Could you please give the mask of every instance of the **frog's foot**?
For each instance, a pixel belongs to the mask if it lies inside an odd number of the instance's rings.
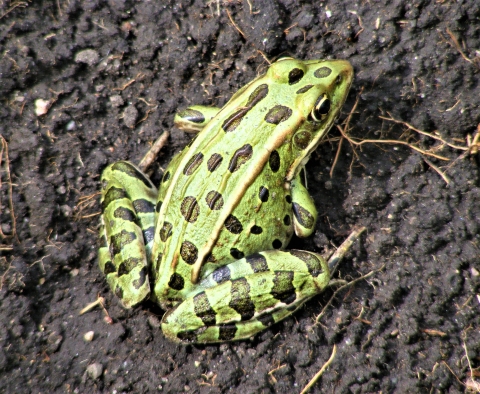
[[[99,262],[100,268],[104,273],[111,288],[127,308],[133,306],[147,298],[150,292],[148,277],[148,263],[153,242],[155,209],[157,190],[148,178],[131,163],[122,161],[113,164],[106,168],[101,177],[102,189],[101,205],[103,211],[100,230],[101,244],[99,251]]]
[[[246,339],[252,336],[295,312],[305,301],[322,292],[329,282],[330,276],[327,263],[319,254],[299,250],[281,251],[273,250],[255,254],[217,269],[199,283],[198,287],[179,305],[165,314],[162,320],[162,330],[169,339],[182,342],[210,343]]]
[[[193,105],[179,112],[175,115],[174,122],[175,126],[181,129],[186,132],[197,133],[202,130],[205,125],[215,116],[217,115],[220,110],[220,108],[197,105]]]

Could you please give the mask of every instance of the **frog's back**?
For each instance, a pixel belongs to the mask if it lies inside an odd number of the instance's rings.
[[[232,98],[167,169],[160,188],[161,207],[156,224],[152,269],[156,284],[155,295],[161,303],[173,299],[180,299],[199,279],[215,268],[256,252],[285,247],[294,232],[289,182],[320,139],[312,122],[306,121],[317,98],[330,89],[337,75],[331,75],[324,84],[314,84],[306,77],[322,67],[315,67],[319,62],[299,62],[293,60],[276,69],[271,67],[266,75],[258,78],[235,94]]]

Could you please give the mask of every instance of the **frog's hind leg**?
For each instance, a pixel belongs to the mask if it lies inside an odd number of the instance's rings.
[[[208,343],[246,339],[252,336],[295,312],[306,301],[323,290],[329,284],[330,276],[327,263],[319,254],[296,250],[285,251],[273,250],[255,254],[213,271],[208,277],[201,281],[196,289],[179,305],[165,314],[162,320],[162,329],[166,336],[175,341],[187,342]]]
[[[108,284],[117,296],[122,299],[123,303],[126,307],[132,307],[148,297],[150,290],[148,275],[148,267],[154,235],[155,206],[157,197],[157,190],[146,176],[132,164],[124,161],[120,161],[108,166],[104,171],[101,178],[102,190],[101,204],[102,208],[101,226],[100,230],[101,244],[99,251],[99,266],[106,276]]]

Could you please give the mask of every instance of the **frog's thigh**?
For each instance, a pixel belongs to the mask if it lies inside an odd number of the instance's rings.
[[[195,133],[201,131],[206,124],[215,116],[217,115],[221,108],[197,105],[193,105],[177,113],[174,118],[174,122],[175,126],[187,132],[191,132]]]
[[[294,227],[296,235],[300,237],[308,237],[314,232],[316,220],[318,214],[313,200],[308,191],[302,182],[300,173],[291,182],[291,191],[292,201],[293,219]]]
[[[167,337],[175,341],[209,343],[245,339],[250,337],[290,315],[311,297],[321,292],[328,285],[330,277],[327,264],[319,254],[295,250],[287,251],[274,250],[255,254],[215,270],[205,279],[199,283],[198,288],[176,307],[165,314],[162,320],[162,330]]]
[[[101,178],[102,188],[101,204],[102,208],[102,222],[100,233],[102,244],[99,251],[99,262],[100,268],[104,273],[111,288],[118,297],[122,299],[124,306],[130,307],[140,302],[148,296],[150,291],[148,277],[148,260],[153,242],[155,209],[157,190],[146,176],[130,163],[121,161],[108,166],[104,171]]]

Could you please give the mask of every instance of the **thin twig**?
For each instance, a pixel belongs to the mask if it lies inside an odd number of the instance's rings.
[[[23,1],[16,0],[12,1],[10,6],[1,16],[0,14],[0,19],[4,18],[4,17],[18,7],[22,7],[23,8],[28,6],[28,2],[24,1]]]
[[[271,65],[272,64],[270,60],[267,57],[262,51],[257,49],[257,52],[261,53],[260,54],[269,65]]]
[[[450,36],[451,40],[453,43],[453,45],[465,60],[470,63],[475,65],[475,64],[472,60],[468,58],[462,50],[461,46],[454,34],[453,34],[449,28],[446,28],[446,31],[449,36]]]
[[[342,137],[340,137],[335,157],[331,167],[329,175],[330,175],[330,178],[333,178],[333,173],[337,163],[340,156],[342,146],[344,139],[343,135]]]
[[[452,374],[456,379],[462,386],[466,386],[465,385],[458,377],[450,367],[445,361],[442,361],[442,362]]]
[[[363,87],[362,87],[351,110],[348,115],[345,121],[343,122],[345,131],[346,130],[348,130],[351,119],[356,110],[357,106],[359,102],[359,98],[363,91]],[[333,176],[333,173],[336,166],[337,161],[337,157],[339,157],[342,143],[343,143],[343,138],[342,136],[339,143],[339,147],[338,147],[336,156],[331,168],[330,173],[330,178],[334,177]]]
[[[273,373],[277,371],[286,367],[286,364],[283,364],[278,367],[273,369],[274,370],[269,371],[268,374],[272,380],[274,384],[277,383],[277,379],[274,377]]]
[[[445,173],[440,170],[440,168],[435,165],[425,157],[423,157],[423,160],[434,170],[439,174],[446,183],[447,184],[451,183],[450,182],[450,180]]]
[[[112,91],[122,91],[126,89],[127,87],[136,82],[136,81],[144,76],[144,74],[140,72],[132,79],[126,83],[121,87],[116,88],[112,88]]]
[[[329,268],[330,274],[331,276],[335,272],[338,265],[343,258],[347,252],[360,237],[362,233],[366,230],[366,227],[361,227],[354,230],[329,258],[327,263]]]
[[[435,135],[416,128],[410,124],[406,122],[400,120],[394,119],[389,113],[390,117],[391,118],[380,116],[379,117],[379,118],[396,123],[401,124],[405,126],[411,130],[423,135],[441,142],[446,145],[454,149],[463,150],[468,150],[468,148],[464,146],[455,145],[450,143],[446,141],[442,138]]]
[[[334,292],[332,296],[323,308],[319,315],[316,318],[316,324],[319,324],[320,319],[321,319],[326,311],[326,310],[330,305],[333,301],[338,293],[344,289],[353,285],[362,280],[364,280],[370,277],[376,273],[384,269],[386,265],[381,265],[383,266],[375,270],[373,270],[368,273],[367,274],[355,279],[340,287]]]
[[[348,10],[347,12],[356,16],[358,20],[361,30],[359,32],[358,31],[354,37],[355,40],[364,30],[364,29],[361,18],[360,17],[356,11]]]
[[[235,29],[241,34],[244,39],[247,39],[245,34],[243,32],[234,21],[228,9],[225,9],[228,16]]]
[[[369,139],[358,141],[355,140],[350,137],[343,131],[341,127],[337,125],[337,127],[341,133],[351,144],[359,146],[367,143],[378,144],[404,145],[420,153],[425,155],[434,157],[440,160],[449,161],[451,160],[447,158],[421,149],[407,142],[398,140],[379,140]]]
[[[8,144],[2,135],[0,135],[1,148],[0,153],[0,171],[2,168],[2,164],[3,155],[5,155],[5,161],[4,165],[5,167],[6,179],[8,190],[8,203],[10,212],[11,226],[12,226],[10,234],[5,235],[0,226],[0,237],[5,238],[10,237],[14,237],[19,242],[16,231],[16,219],[14,211],[13,200],[13,189],[10,171],[10,163],[8,153]],[[2,184],[0,175],[0,177],[0,191]]]
[[[164,131],[163,135],[160,135],[152,146],[140,162],[138,166],[144,173],[149,166],[150,166],[155,159],[162,147],[167,143],[169,135],[170,135],[168,131]]]
[[[468,355],[468,350],[464,339],[463,341],[463,346],[465,353],[465,354],[468,364],[470,372],[470,376],[473,380],[474,374],[473,369],[471,363],[471,361]]]
[[[336,345],[334,344],[331,356],[330,357],[327,361],[322,367],[302,390],[299,394],[303,394],[307,393],[318,380],[322,375],[326,369],[333,361],[336,355]]]

